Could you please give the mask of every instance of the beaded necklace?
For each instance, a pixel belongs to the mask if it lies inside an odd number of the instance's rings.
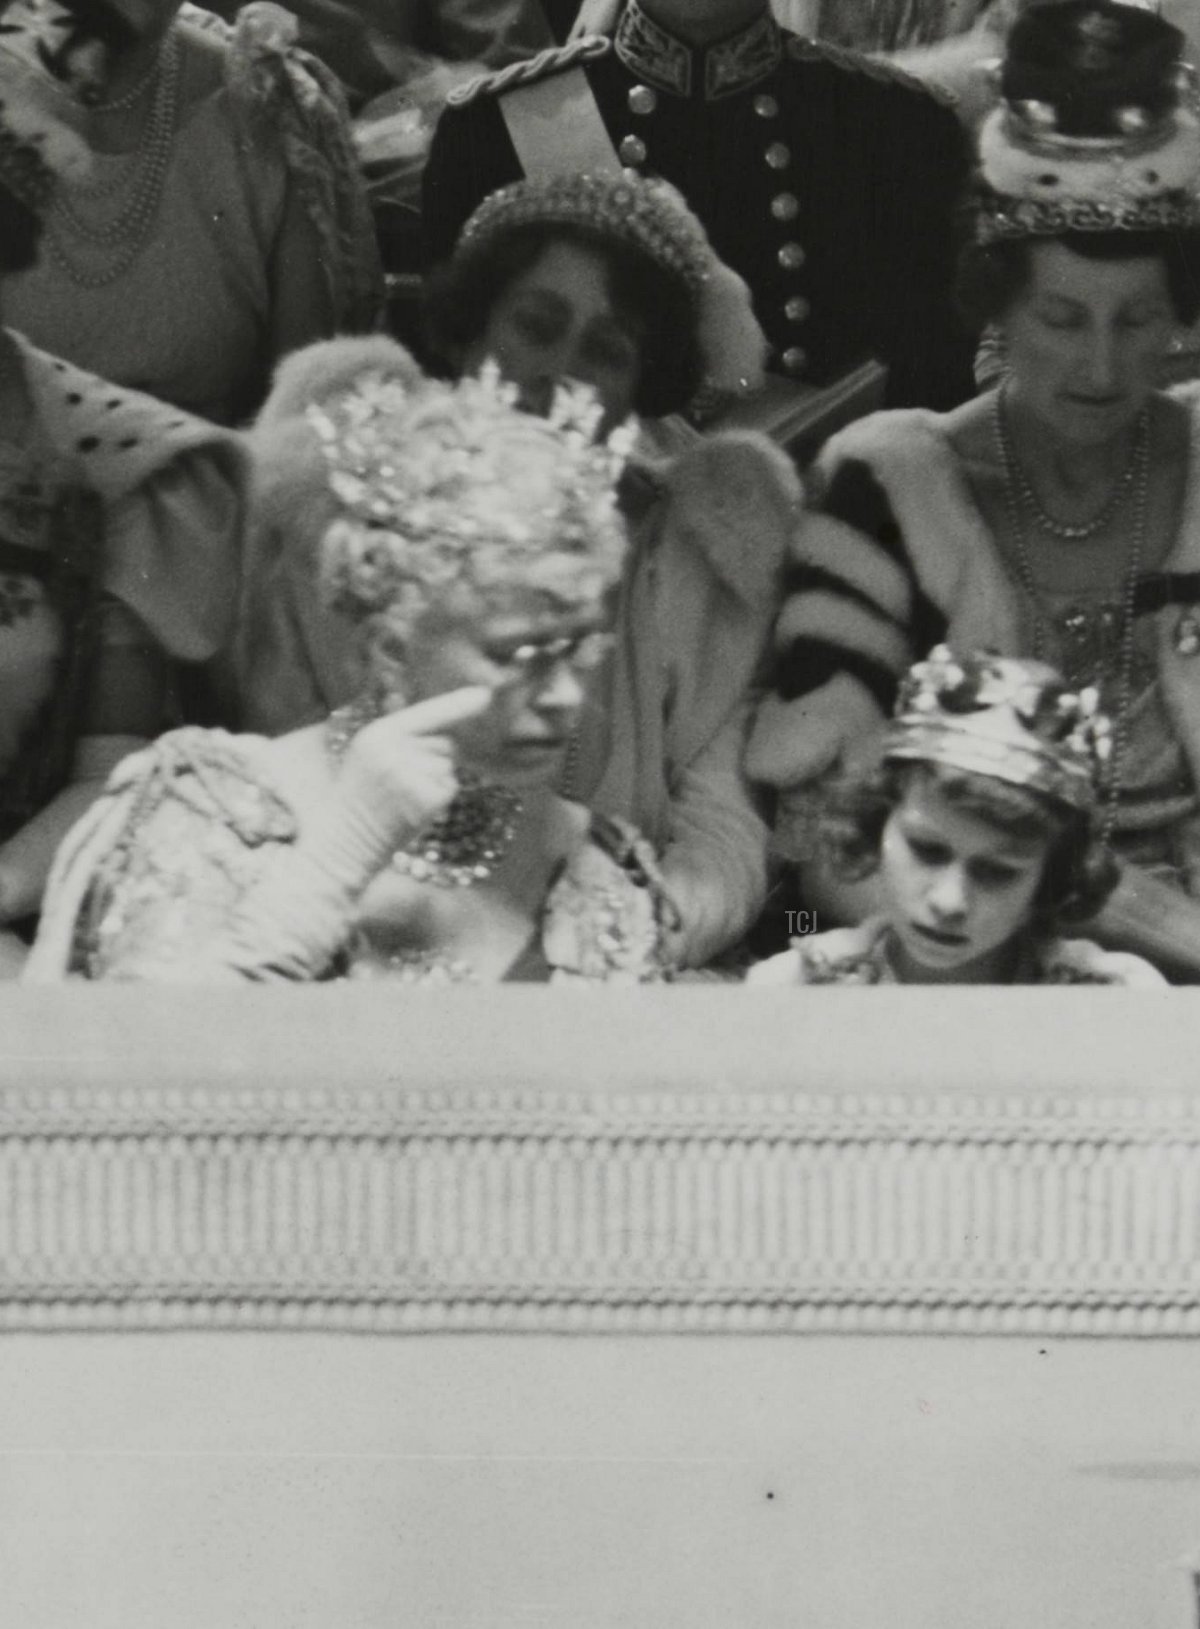
[[[158,213],[171,156],[180,105],[181,55],[178,38],[173,32],[167,35],[156,69],[158,81],[139,156],[131,172],[105,184],[85,184],[77,190],[76,198],[93,200],[128,190],[128,197],[115,214],[98,223],[84,220],[70,204],[67,188],[60,188],[47,223],[45,239],[52,258],[77,287],[95,291],[121,278],[142,251]],[[92,271],[80,266],[66,247],[65,238],[71,235],[94,252],[98,250],[113,255],[103,269]]]
[[[1110,846],[1118,808],[1122,768],[1125,760],[1132,693],[1135,646],[1135,594],[1147,533],[1150,454],[1150,417],[1146,410],[1138,420],[1129,484],[1133,490],[1134,514],[1122,584],[1120,607],[1120,647],[1118,659],[1113,744],[1101,830],[1103,841]],[[1054,620],[1043,603],[1029,551],[1025,513],[1031,506],[1032,489],[1020,470],[1007,430],[1004,411],[1004,386],[995,391],[994,422],[996,441],[1004,474],[1009,526],[1022,586],[1034,612],[1034,658],[1044,660],[1046,625]],[[1033,495],[1034,522],[1044,514]],[[1087,536],[1099,529],[1093,522]],[[1128,487],[1121,485],[1122,499]]]
[[[1138,418],[1130,458],[1101,508],[1087,522],[1076,524],[1062,522],[1049,515],[1020,463],[1011,440],[1006,413],[1006,386],[1000,386],[994,398],[997,430],[1007,477],[1013,482],[1039,530],[1065,541],[1084,541],[1096,535],[1109,524],[1126,499],[1137,474],[1144,444],[1149,434],[1149,409],[1143,409]]]
[[[443,887],[469,887],[490,877],[510,848],[523,807],[520,795],[508,788],[484,781],[462,770],[458,775],[460,789],[444,813],[394,853],[392,867],[416,881]],[[339,765],[352,738],[380,713],[374,702],[361,698],[332,711],[326,725],[326,749],[332,762]]]
[[[85,104],[89,113],[109,114],[130,110],[142,100],[156,81],[161,70],[163,54],[161,48],[156,53],[155,58],[148,71],[120,96],[107,101],[87,99]]]

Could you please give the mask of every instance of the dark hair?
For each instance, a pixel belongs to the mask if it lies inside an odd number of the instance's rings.
[[[16,274],[32,267],[37,260],[42,230],[42,222],[38,214],[0,181],[0,277]]]
[[[1084,258],[1105,262],[1157,257],[1163,265],[1173,312],[1181,324],[1190,325],[1200,316],[1200,228],[1177,231],[1143,232],[1067,232],[1057,237],[1003,240],[987,245],[967,243],[959,255],[954,295],[961,315],[976,329],[999,320],[1028,286],[1032,276],[1031,250],[1037,242],[1057,242]]]
[[[915,761],[892,763],[835,781],[827,788],[819,821],[820,842],[836,871],[849,880],[860,880],[878,869],[884,827],[916,774],[927,775],[951,805],[1018,841],[1049,840],[1048,854],[1034,900],[1032,922],[1035,933],[1050,934],[1060,923],[1087,921],[1097,912],[1116,884],[1119,870],[1088,816],[1031,789],[1010,785],[995,778],[931,762]]]
[[[457,253],[428,277],[425,292],[425,322],[430,349],[443,364],[450,364],[484,334],[493,306],[513,281],[535,264],[550,243],[566,242],[600,254],[607,265],[609,292],[616,308],[638,322],[643,332],[639,381],[634,404],[638,412],[652,417],[683,409],[696,393],[704,376],[696,304],[686,284],[633,246],[583,226],[545,222],[514,226],[477,251]]]

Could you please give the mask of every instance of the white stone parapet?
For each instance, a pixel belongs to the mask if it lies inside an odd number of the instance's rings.
[[[1040,991],[745,991],[729,988],[562,992],[547,989],[416,992],[374,986],[219,994],[88,988],[3,993],[0,1019],[0,1328],[450,1331],[1179,1335],[1200,1332],[1200,1005],[1190,992]]]

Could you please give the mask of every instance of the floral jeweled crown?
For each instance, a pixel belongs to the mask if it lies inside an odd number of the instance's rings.
[[[520,410],[515,392],[489,363],[479,375],[452,384],[430,378],[416,383],[370,371],[334,400],[309,406],[306,416],[325,452],[330,487],[342,511],[324,534],[321,575],[331,604],[358,619],[383,614],[398,632],[422,610],[463,587],[490,604],[515,585],[572,606],[599,597],[619,579],[626,547],[626,532],[616,505],[616,484],[633,444],[633,428],[621,426],[605,440],[596,440],[602,410],[584,386],[560,390],[545,419]]]
[[[1179,30],[1139,7],[1110,0],[1069,0],[1027,12],[1012,28],[1004,61],[994,66],[1002,101],[985,119],[979,135],[979,181],[975,201],[975,237],[981,243],[1082,231],[1167,231],[1200,226],[1200,130],[1195,111],[1195,74],[1182,60],[1183,37]]]
[[[1033,660],[978,654],[959,658],[944,644],[910,670],[901,686],[894,717],[884,741],[884,760],[935,763],[989,777],[1038,792],[1073,809],[1086,812],[1095,806],[1111,754],[1111,727],[1094,690],[1069,691],[1053,668]]]

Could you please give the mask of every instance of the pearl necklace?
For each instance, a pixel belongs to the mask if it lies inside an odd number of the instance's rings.
[[[417,881],[441,887],[469,887],[488,878],[502,861],[512,843],[523,807],[520,795],[506,787],[481,781],[465,772],[459,772],[460,789],[442,815],[418,833],[392,856],[392,867]],[[361,698],[332,711],[326,727],[326,750],[334,763],[339,765],[351,740],[364,725],[380,715],[375,703]]]
[[[1113,727],[1113,744],[1101,831],[1104,843],[1110,847],[1118,809],[1122,769],[1126,756],[1135,649],[1135,594],[1147,532],[1150,455],[1149,414],[1139,424],[1131,479],[1134,489],[1134,515],[1121,591],[1120,651],[1117,676],[1117,704]],[[997,394],[994,414],[998,448],[1004,471],[1009,527],[1014,544],[1021,583],[1034,611],[1034,658],[1043,660],[1046,623],[1052,620],[1042,602],[1029,550],[1022,501],[1028,504],[1024,488],[1016,478],[1016,468],[1005,436],[1001,389]]]
[[[90,114],[110,114],[129,110],[138,104],[146,95],[156,80],[162,66],[162,51],[160,47],[149,70],[128,90],[120,96],[109,101],[89,100],[84,103]]]
[[[121,175],[116,181],[98,186],[86,184],[78,190],[78,197],[95,199],[129,188],[128,199],[115,215],[98,224],[83,220],[69,202],[66,189],[60,188],[44,234],[52,258],[77,287],[93,290],[108,286],[124,274],[142,251],[158,213],[173,146],[180,102],[181,54],[177,35],[168,34],[161,55],[161,71],[140,154],[131,175]],[[102,270],[92,271],[79,266],[65,247],[64,234],[70,234],[95,250],[116,251],[114,256]]]
[[[1138,418],[1130,458],[1100,510],[1087,522],[1075,525],[1058,521],[1048,514],[1017,457],[1008,426],[1006,408],[1006,386],[1002,385],[995,391],[994,402],[996,428],[1007,480],[1015,484],[1025,505],[1039,529],[1064,541],[1084,541],[1096,535],[1108,525],[1124,502],[1132,486],[1138,467],[1142,444],[1149,436],[1149,409],[1143,409]]]

